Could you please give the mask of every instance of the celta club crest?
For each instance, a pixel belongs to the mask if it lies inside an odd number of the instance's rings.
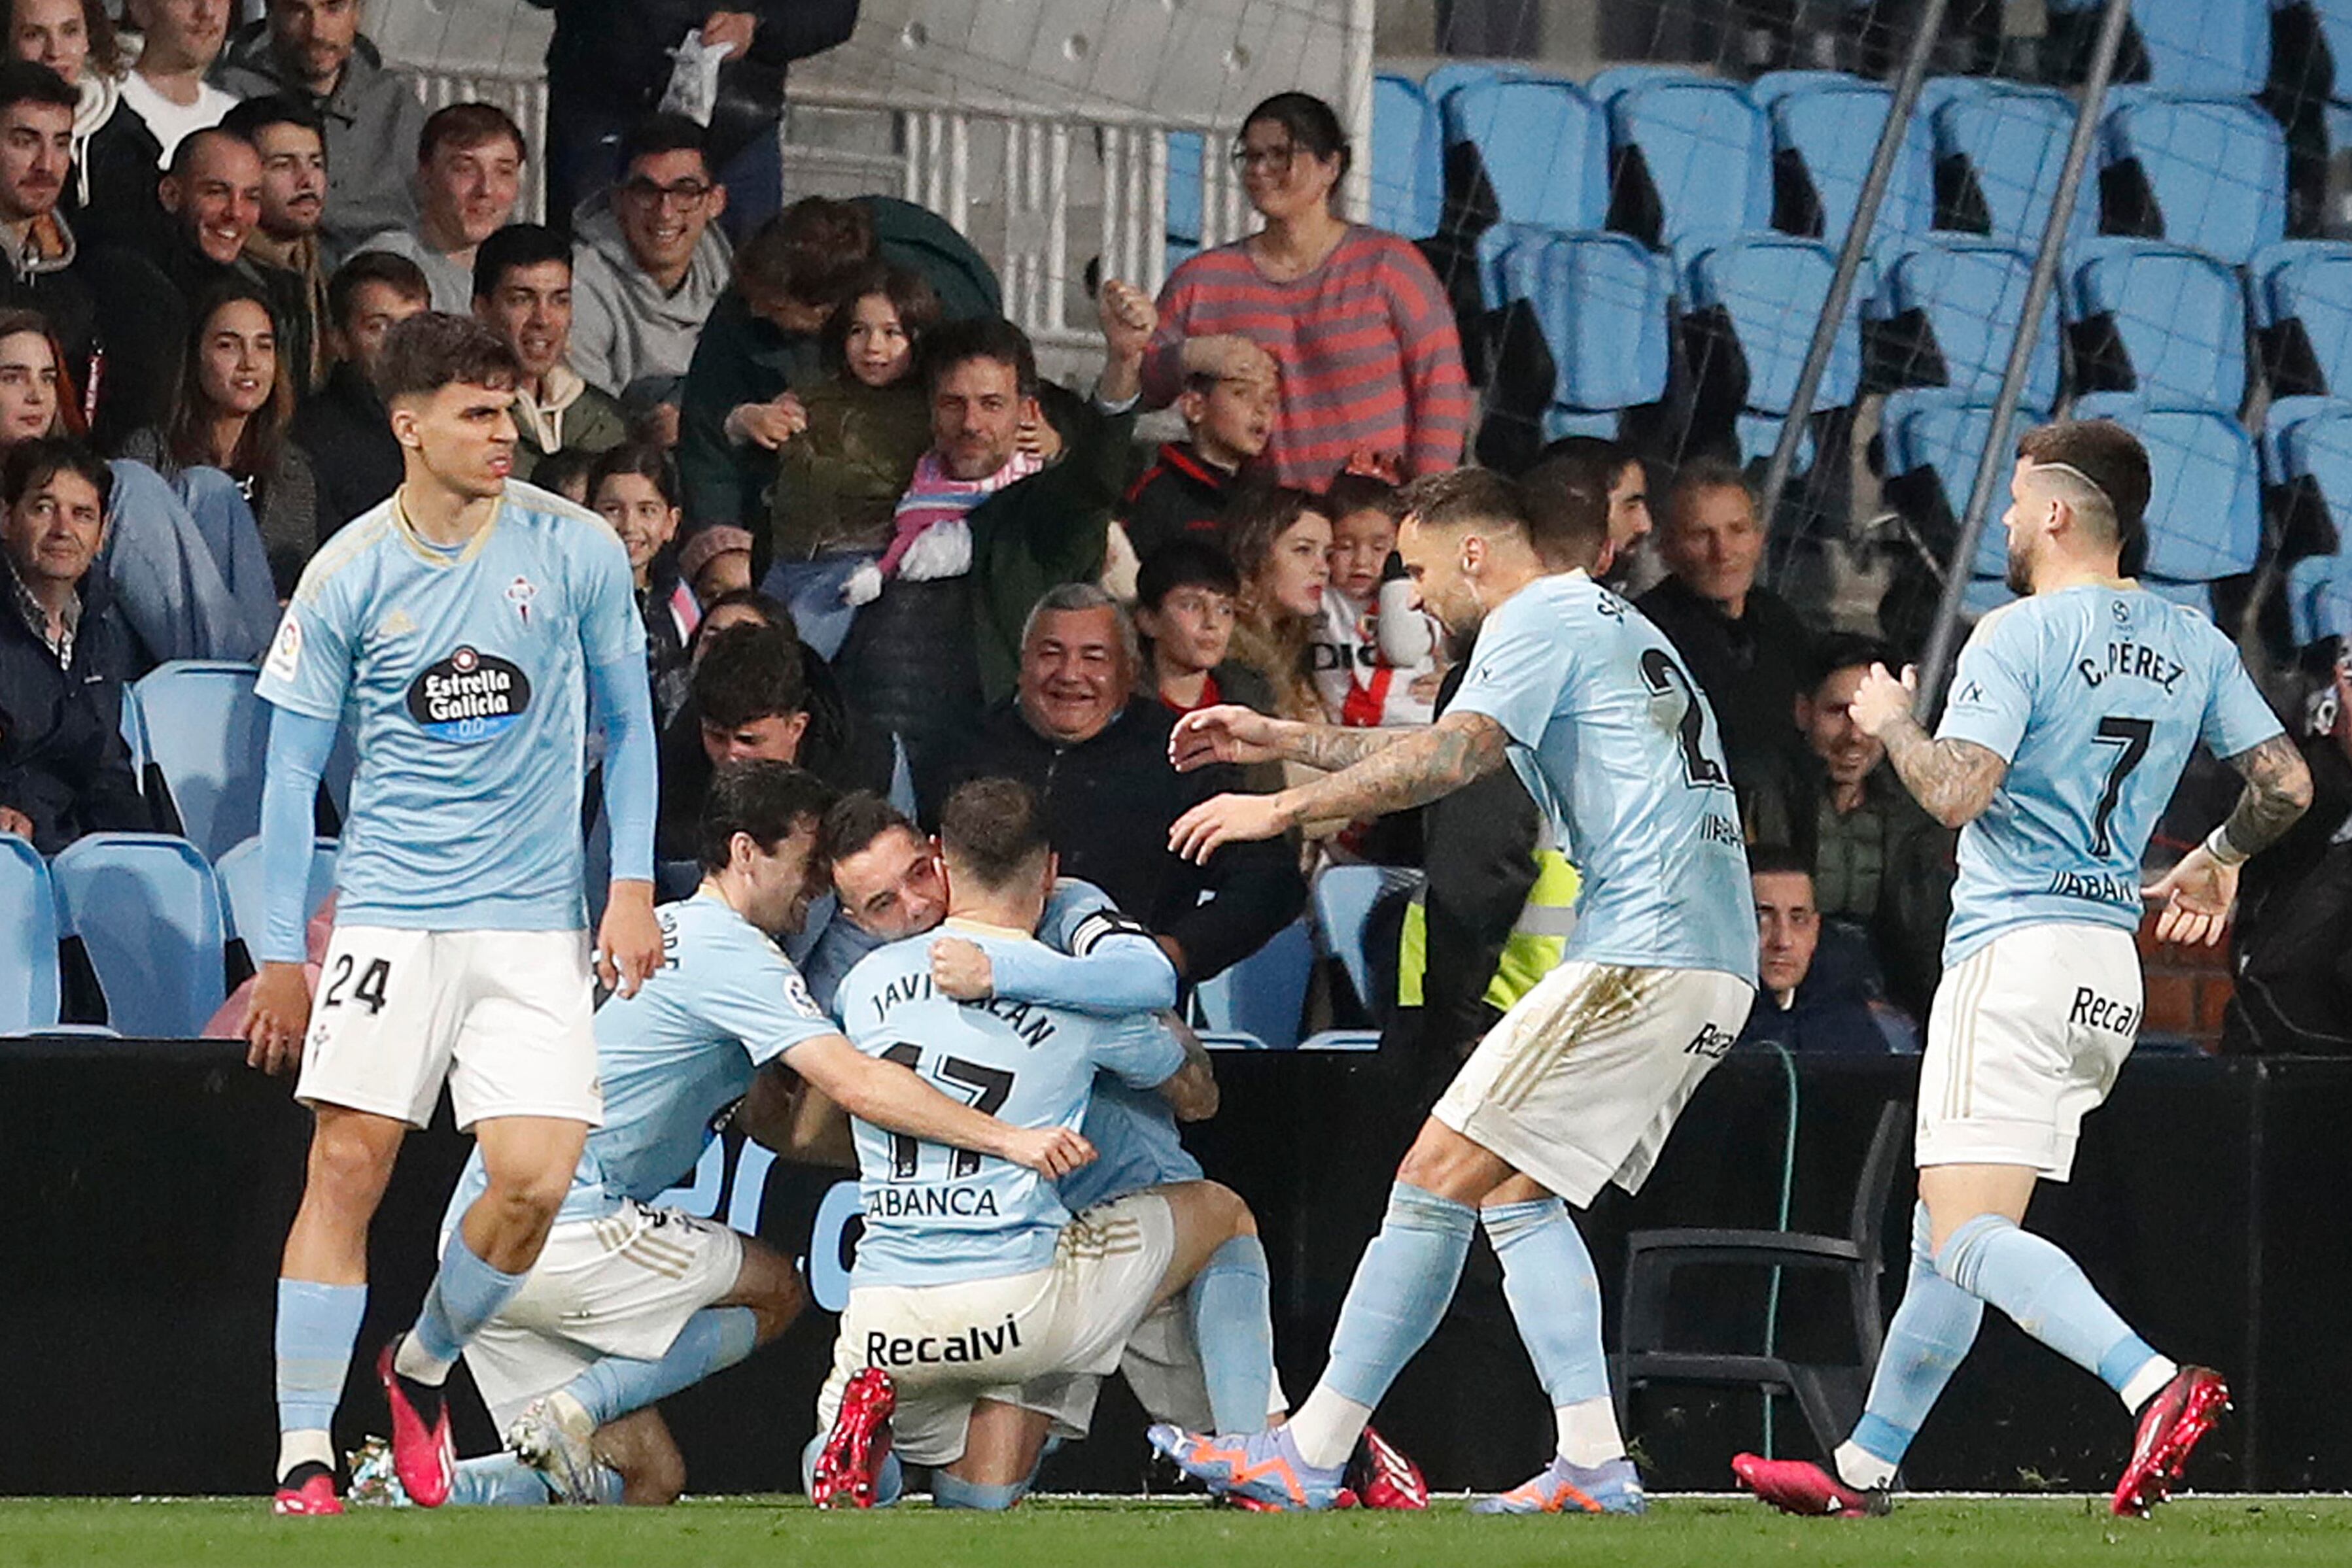
[[[538,591],[527,578],[519,575],[505,590],[505,599],[515,607],[519,616],[527,626],[529,622],[531,603]]]

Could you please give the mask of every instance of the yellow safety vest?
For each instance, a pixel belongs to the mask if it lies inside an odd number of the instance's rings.
[[[1505,1012],[1558,965],[1575,921],[1574,906],[1581,888],[1580,874],[1566,857],[1548,842],[1533,852],[1538,873],[1501,952],[1498,966],[1485,992],[1485,1000]],[[1399,1005],[1410,1008],[1423,1006],[1423,978],[1427,963],[1425,889],[1416,891],[1404,916],[1400,950]]]

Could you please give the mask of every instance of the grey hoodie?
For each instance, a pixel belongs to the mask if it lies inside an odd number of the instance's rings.
[[[665,294],[632,257],[606,194],[601,193],[582,204],[574,217],[572,324],[569,361],[590,383],[614,393],[635,412],[658,402],[674,402],[709,313],[730,284],[732,251],[715,221],[707,228],[693,255],[687,275],[675,292]]]

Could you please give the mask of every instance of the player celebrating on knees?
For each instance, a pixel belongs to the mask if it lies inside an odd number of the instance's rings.
[[[580,827],[584,754],[592,730],[602,730],[614,871],[595,965],[604,983],[630,995],[661,957],[650,880],[656,745],[627,555],[608,524],[552,495],[510,481],[516,363],[501,341],[473,322],[426,313],[392,330],[378,375],[406,467],[399,491],[331,539],[308,566],[263,666],[257,690],[274,706],[261,817],[268,901],[248,1030],[251,1061],[272,1071],[300,1063],[296,1095],[316,1113],[302,1202],[284,1249],[275,1335],[281,1436],[277,1512],[336,1513],[330,1427],[364,1306],[367,1231],[407,1128],[425,1124],[446,1077],[459,1125],[477,1135],[487,1186],[452,1237],[419,1319],[381,1358],[403,1484],[420,1504],[446,1499],[453,1463],[441,1385],[467,1342],[517,1291],[538,1254],[589,1129],[600,1121]],[[355,724],[360,761],[338,862],[339,905],[314,1018],[301,964],[314,792],[344,714]]]
[[[2135,1449],[2112,1499],[2116,1514],[2144,1514],[2165,1497],[2228,1399],[2221,1379],[2205,1367],[2178,1367],[2132,1332],[2063,1250],[2020,1228],[2038,1179],[2067,1180],[2083,1116],[2103,1102],[2134,1041],[2143,987],[2133,936],[2141,916],[2140,863],[2155,824],[2200,738],[2244,776],[2246,787],[2228,821],[2147,893],[2168,904],[2158,926],[2164,940],[2215,942],[2227,923],[2241,862],[2281,836],[2310,803],[2310,776],[2229,642],[2205,617],[2147,592],[2120,572],[2142,555],[2150,467],[2138,440],[2118,425],[2102,421],[2045,424],[2020,440],[2007,516],[2009,587],[2027,598],[1983,619],[1959,657],[1939,734],[1932,741],[1912,715],[1914,676],[1874,668],[1853,700],[1854,721],[1882,739],[1903,782],[1934,817],[1961,830],[1958,882],[1921,1069],[1916,1147],[1919,1196],[1906,1295],[1889,1328],[1861,1422],[1834,1455],[1835,1475],[1810,1463],[1738,1457],[1734,1473],[1766,1500],[1794,1513],[1849,1516],[1884,1512],[1899,1464],[1927,1414],[1975,1339],[1985,1302],[2108,1384],[2138,1417]]]
[[[832,791],[812,775],[783,763],[751,761],[719,768],[705,800],[698,847],[704,877],[696,894],[657,911],[665,959],[635,996],[608,1000],[594,1023],[607,1120],[589,1139],[545,1248],[523,1288],[468,1343],[464,1358],[512,1453],[461,1462],[452,1502],[671,1502],[684,1485],[684,1466],[655,1403],[739,1362],[795,1319],[806,1299],[790,1259],[729,1228],[649,1205],[691,1171],[714,1123],[729,1115],[752,1138],[794,1153],[795,1076],[882,1127],[998,1156],[1059,1179],[1087,1157],[1087,1141],[1066,1129],[1018,1130],[943,1095],[901,1066],[858,1053],[818,1009],[775,939],[800,929],[823,875],[816,838]],[[446,1226],[453,1230],[487,1184],[486,1165],[478,1150],[452,1197]]]
[[[1412,485],[1398,546],[1425,604],[1456,636],[1478,635],[1459,697],[1433,727],[1357,729],[1281,721],[1223,706],[1180,720],[1171,744],[1175,766],[1290,759],[1339,772],[1275,796],[1218,796],[1176,822],[1171,846],[1197,860],[1234,839],[1264,839],[1301,824],[1357,820],[1427,802],[1511,762],[1578,853],[1587,889],[1561,963],[1488,1032],[1401,1164],[1384,1225],[1367,1250],[1345,1300],[1323,1379],[1286,1426],[1247,1437],[1153,1428],[1154,1445],[1222,1494],[1286,1509],[1325,1509],[1339,1499],[1343,1463],[1381,1396],[1441,1320],[1461,1273],[1474,1226],[1483,1219],[1504,1269],[1506,1297],[1557,1416],[1558,1450],[1538,1477],[1478,1508],[1488,1512],[1643,1512],[1646,1500],[1616,1426],[1607,1385],[1597,1276],[1560,1197],[1586,1206],[1607,1183],[1638,1188],[1688,1095],[1736,1038],[1752,997],[1755,933],[1736,809],[1714,718],[1670,644],[1639,612],[1588,576],[1607,540],[1607,497],[1599,491],[1565,490],[1534,519],[1516,486],[1489,472],[1465,468]]]
[[[820,1507],[887,1503],[898,1495],[899,1459],[936,1469],[935,1487],[971,1506],[1004,1507],[1028,1480],[1039,1436],[1022,1388],[1057,1374],[1108,1374],[1148,1312],[1181,1291],[1221,1247],[1255,1226],[1239,1197],[1212,1181],[1186,1181],[1132,1194],[1071,1218],[1049,1181],[996,1160],[887,1133],[862,1117],[855,1124],[865,1226],[810,1459],[810,1493]],[[844,1024],[860,1051],[900,1063],[1019,1127],[1077,1128],[1098,1070],[1139,1089],[1158,1088],[1184,1117],[1211,1113],[1216,1089],[1206,1061],[1146,1012],[1113,1019],[1004,998],[960,1004],[934,981],[934,939],[919,935],[883,947],[852,968],[836,995]],[[1056,879],[1038,796],[1017,780],[979,779],[950,795],[940,825],[950,931],[995,956],[1021,955],[1031,942]]]

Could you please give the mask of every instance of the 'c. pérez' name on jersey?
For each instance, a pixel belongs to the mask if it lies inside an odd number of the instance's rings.
[[[394,497],[343,528],[310,561],[264,663],[257,691],[273,705],[318,718],[350,720],[356,731],[358,762],[337,865],[341,922],[426,930],[567,930],[585,927],[581,820],[591,669],[644,656],[626,550],[605,520],[544,490],[510,481],[492,521],[459,549],[438,549],[417,535]]]

